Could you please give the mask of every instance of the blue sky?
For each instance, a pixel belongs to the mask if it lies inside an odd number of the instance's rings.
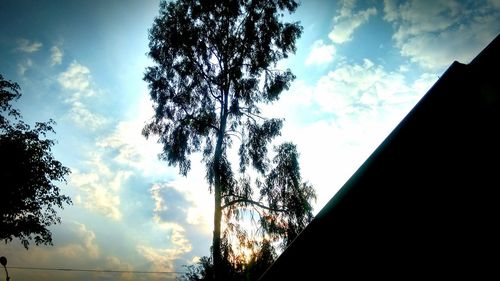
[[[158,11],[158,1],[96,0],[52,1],[0,0],[0,74],[20,84],[23,96],[15,105],[28,123],[53,119],[57,122],[54,155],[73,171],[66,185],[62,185],[63,192],[71,196],[74,203],[60,212],[63,223],[52,228],[55,247],[33,246],[27,252],[18,241],[0,245],[0,254],[8,257],[10,266],[65,268],[91,268],[123,270],[182,271],[182,266],[208,254],[211,238],[212,198],[208,192],[200,157],[195,155],[192,170],[187,177],[180,177],[175,169],[156,159],[161,147],[153,140],[146,140],[141,134],[142,125],[152,116],[146,84],[142,80],[145,67],[152,64],[147,57],[147,31]],[[391,1],[304,1],[292,19],[301,21],[305,31],[297,43],[297,53],[278,66],[291,69],[298,77],[278,103],[263,108],[267,116],[286,118],[283,134],[278,141],[291,140],[298,145],[303,178],[313,184],[318,194],[315,211],[319,211],[416,103],[454,60],[467,63],[500,32],[500,0],[462,1]],[[169,280],[173,275],[104,274],[18,270],[12,269],[9,273],[18,280],[89,280],[133,280]]]

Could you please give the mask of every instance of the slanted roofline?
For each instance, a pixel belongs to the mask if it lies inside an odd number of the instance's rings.
[[[321,280],[347,276],[353,279],[363,276],[404,279],[416,276],[426,277],[431,276],[462,277],[470,274],[477,277],[482,274],[496,276],[498,266],[490,258],[498,253],[492,249],[499,236],[495,224],[499,222],[500,202],[497,190],[500,186],[500,139],[498,131],[500,127],[500,90],[498,73],[500,46],[500,36],[498,36],[468,65],[454,62],[435,84],[386,139],[326,205],[259,280]]]

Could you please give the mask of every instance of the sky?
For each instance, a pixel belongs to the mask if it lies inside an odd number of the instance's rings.
[[[200,155],[193,155],[193,167],[187,177],[180,176],[177,169],[157,159],[162,147],[153,139],[146,140],[141,134],[142,127],[152,115],[147,85],[142,79],[146,67],[153,65],[148,56],[148,30],[158,12],[158,0],[105,0],[37,0],[0,0],[0,72],[5,78],[19,83],[23,96],[15,105],[28,123],[56,120],[53,152],[56,158],[72,170],[67,183],[60,185],[63,193],[71,197],[74,204],[59,211],[63,223],[52,227],[54,246],[31,246],[27,252],[18,240],[0,246],[0,256],[6,256],[10,267],[64,268],[179,272],[202,256],[210,254],[213,202],[204,178]],[[315,186],[318,198],[314,204],[315,214],[325,205],[421,98],[453,61],[467,63],[500,33],[500,0],[442,1],[437,0],[335,1],[303,0],[296,13],[286,19],[302,22],[303,33],[297,44],[297,52],[278,66],[291,69],[297,78],[277,102],[263,111],[267,116],[285,118],[282,134],[276,141],[294,141],[299,149],[302,178]],[[25,270],[12,268],[8,270],[13,280],[171,280],[176,274],[144,274]]]

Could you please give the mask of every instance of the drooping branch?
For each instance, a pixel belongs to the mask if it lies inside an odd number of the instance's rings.
[[[226,130],[226,136],[230,136],[231,138],[231,136],[235,137],[241,141],[242,141],[242,137],[241,136],[234,133],[228,132]]]
[[[286,212],[286,210],[285,209],[275,208],[270,207],[263,204],[263,203],[246,198],[242,197],[237,197],[237,199],[231,201],[221,206],[223,207],[220,208],[224,209],[231,206],[236,204],[240,204],[244,203],[259,207],[266,210],[276,212]]]

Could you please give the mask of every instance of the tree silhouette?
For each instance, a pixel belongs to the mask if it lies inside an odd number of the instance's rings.
[[[58,187],[52,181],[63,181],[71,171],[54,158],[50,150],[55,141],[45,138],[48,132],[54,133],[52,120],[42,123],[37,123],[33,129],[21,120],[20,112],[12,107],[10,103],[21,96],[19,84],[6,80],[0,74],[0,177],[1,181],[0,200],[0,240],[7,242],[18,237],[27,250],[30,240],[34,240],[36,245],[43,244],[52,244],[52,236],[48,228],[52,224],[60,223],[60,219],[56,214],[55,206],[62,208],[64,203],[71,204],[69,196],[61,195]]]
[[[272,164],[268,157],[268,146],[274,138],[280,134],[283,120],[261,117],[260,105],[278,100],[281,92],[289,87],[290,83],[295,77],[289,69],[284,71],[276,69],[276,63],[296,51],[295,42],[302,32],[299,23],[285,23],[281,21],[284,12],[294,13],[298,5],[295,0],[240,0],[230,1],[194,0],[179,0],[174,2],[161,1],[158,15],[149,31],[149,55],[156,64],[146,69],[144,79],[149,85],[151,99],[154,103],[155,115],[142,131],[145,136],[157,135],[163,146],[163,153],[159,156],[171,165],[178,165],[181,174],[186,175],[191,166],[190,155],[195,152],[202,152],[209,186],[214,195],[214,226],[212,252],[214,279],[222,279],[222,267],[223,263],[221,221],[224,211],[227,216],[237,215],[238,208],[252,205],[265,211],[264,228],[269,231],[287,237],[297,231],[290,224],[301,223],[308,210],[294,211],[287,208],[305,208],[303,196],[311,192],[300,193],[298,200],[289,193],[280,193],[280,189],[295,191],[303,187],[311,190],[292,175],[283,180],[285,170],[277,168],[265,182],[256,181],[254,185],[247,170],[251,166],[259,176],[266,176]],[[239,179],[235,176],[227,152],[236,141],[239,145]],[[254,186],[261,189],[259,200],[253,200]],[[284,223],[280,223],[288,214],[294,217]],[[291,152],[283,148],[282,153]]]
[[[268,240],[264,240],[259,246],[258,250],[253,252],[247,261],[240,260],[235,262],[228,262],[227,260],[223,260],[226,272],[225,273],[225,280],[230,280],[237,281],[235,280],[248,281],[257,280],[273,263],[276,257],[275,249]],[[209,257],[202,257],[195,265],[186,266],[186,272],[181,276],[178,279],[182,281],[198,281],[202,280],[207,281],[211,281],[215,280],[213,277],[213,265]]]

